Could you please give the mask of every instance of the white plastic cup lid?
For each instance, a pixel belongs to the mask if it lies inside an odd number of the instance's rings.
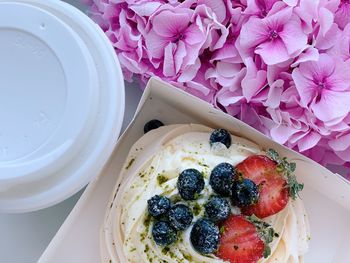
[[[124,85],[120,67],[113,50],[108,40],[92,21],[83,14],[68,4],[58,1],[21,0],[16,1],[0,0],[0,156],[0,212],[22,212],[35,210],[52,205],[67,198],[79,190],[101,170],[112,151],[121,128],[124,110]]]
[[[0,52],[0,77],[1,81],[0,90],[0,181],[1,188],[10,186],[21,178],[21,183],[32,180],[58,170],[71,158],[77,153],[90,129],[96,114],[96,106],[98,95],[96,71],[91,57],[86,47],[73,31],[52,15],[35,7],[16,3],[2,3],[0,10]],[[27,19],[17,19],[23,16]]]

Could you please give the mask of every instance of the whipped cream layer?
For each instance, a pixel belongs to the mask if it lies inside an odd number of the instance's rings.
[[[123,169],[120,174],[121,184],[116,187],[112,204],[107,213],[105,222],[101,232],[101,246],[103,262],[150,262],[225,262],[214,255],[203,256],[194,250],[190,241],[190,233],[192,226],[180,233],[178,241],[167,249],[155,244],[151,234],[152,223],[147,211],[147,200],[156,194],[166,196],[172,199],[178,199],[178,191],[176,185],[179,174],[185,169],[194,168],[202,172],[205,180],[205,187],[197,201],[185,202],[191,207],[194,214],[194,222],[204,215],[204,205],[213,192],[209,184],[209,178],[211,170],[220,163],[225,162],[236,165],[250,155],[259,154],[265,154],[259,146],[241,137],[232,136],[232,144],[230,148],[222,147],[218,143],[217,147],[210,147],[209,140],[210,135],[213,130],[205,126],[193,124],[189,125],[174,125],[163,127],[148,133],[135,143],[130,152]],[[302,201],[298,198],[295,202],[291,200],[285,209],[275,215],[264,220],[271,224],[279,235],[270,245],[272,253],[269,258],[260,260],[259,262],[302,262],[302,255],[308,250],[309,230],[308,221]],[[239,213],[239,209],[233,208],[231,213]]]

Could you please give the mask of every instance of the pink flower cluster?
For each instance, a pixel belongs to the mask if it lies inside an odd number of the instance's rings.
[[[90,15],[103,29],[113,44],[117,53],[127,80],[137,77],[144,82],[152,76],[156,76],[209,102],[226,112],[238,118],[268,135],[274,140],[300,152],[323,164],[350,164],[350,0],[178,0],[159,1],[137,0],[92,0]]]

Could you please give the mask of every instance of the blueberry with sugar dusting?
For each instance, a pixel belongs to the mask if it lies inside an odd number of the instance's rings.
[[[154,240],[157,245],[162,246],[166,246],[176,242],[177,238],[176,230],[172,228],[168,222],[162,221],[156,221],[153,226],[152,229],[152,235]]]
[[[213,253],[217,250],[219,242],[219,228],[211,221],[207,219],[199,219],[199,220],[195,222],[191,231],[190,236],[191,243],[195,250],[201,254],[209,254]]]
[[[148,211],[150,215],[156,218],[166,214],[169,210],[171,206],[171,204],[170,199],[169,199],[166,197],[158,195],[155,195],[147,201],[148,205]]]
[[[209,183],[214,191],[218,194],[222,196],[227,196],[227,197],[231,195],[232,188],[234,180],[236,174],[236,170],[231,164],[227,163],[220,163],[213,169],[210,176]]]
[[[154,119],[148,122],[144,125],[144,133],[146,133],[150,131],[158,128],[162,126],[164,126],[164,124],[160,121],[156,119]]]
[[[227,130],[223,129],[215,129],[212,133],[210,137],[210,145],[212,145],[215,143],[219,143],[219,142],[223,144],[228,148],[231,146],[231,136],[229,132]]]
[[[250,205],[254,204],[258,201],[259,197],[259,191],[258,187],[252,180],[244,178],[242,178],[237,180],[233,183],[231,199],[233,204],[238,206],[241,207]]]
[[[177,185],[178,190],[181,197],[185,200],[195,200],[196,198],[204,188],[204,184],[205,184],[203,176],[198,170],[194,169],[187,169],[180,173],[180,174],[178,178]]]
[[[215,222],[219,222],[229,217],[231,209],[229,202],[225,199],[221,197],[217,196],[214,196],[209,199],[205,206],[205,210],[208,217],[210,219]]]
[[[171,226],[178,231],[187,229],[190,225],[193,219],[193,215],[190,208],[187,206],[183,204],[177,204],[173,206],[169,209],[168,216],[168,220]]]

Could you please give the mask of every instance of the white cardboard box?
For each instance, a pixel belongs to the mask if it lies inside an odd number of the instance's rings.
[[[333,173],[311,160],[274,142],[259,132],[240,121],[214,108],[209,104],[196,98],[157,79],[151,79],[141,99],[133,120],[120,139],[108,163],[98,178],[91,182],[73,210],[40,259],[39,263],[72,262],[96,263],[100,261],[99,232],[115,186],[119,182],[118,174],[126,158],[130,148],[143,134],[143,127],[146,122],[152,119],[160,119],[166,124],[198,123],[214,127],[226,128],[234,134],[248,139],[255,142],[265,148],[274,148],[282,155],[297,163],[297,173],[298,180],[304,183],[305,187],[301,195],[309,215],[311,231],[311,238],[310,249],[305,258],[305,263],[350,263],[350,184],[339,175]]]

